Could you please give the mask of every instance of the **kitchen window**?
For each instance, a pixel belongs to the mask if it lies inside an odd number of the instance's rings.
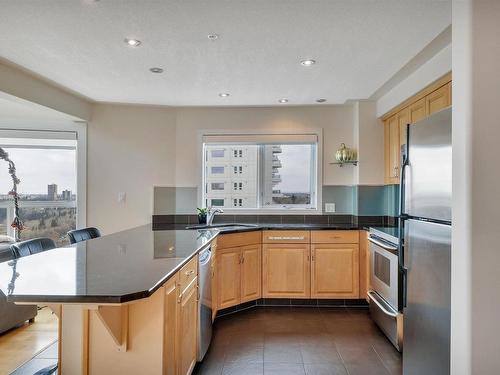
[[[315,210],[318,206],[318,135],[295,135],[291,136],[271,135],[252,135],[248,136],[240,135],[203,136],[203,205],[208,206],[215,206],[228,209],[261,211],[282,210]],[[216,150],[222,155],[229,155],[233,156],[223,162],[214,159],[213,155]],[[214,186],[232,186],[232,189],[215,189]]]

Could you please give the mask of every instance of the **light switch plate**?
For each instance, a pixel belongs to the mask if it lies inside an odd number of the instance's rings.
[[[334,213],[335,211],[335,203],[325,203],[325,212],[330,213]]]
[[[118,195],[118,199],[117,197],[118,203],[124,204],[126,200],[126,192],[119,192]]]

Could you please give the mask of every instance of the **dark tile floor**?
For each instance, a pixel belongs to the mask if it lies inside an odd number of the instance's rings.
[[[213,340],[210,348],[203,362],[196,367],[195,375],[296,375],[401,375],[401,356],[371,320],[367,308],[329,308],[307,307],[296,308],[284,307],[252,309],[217,319],[215,323]]]

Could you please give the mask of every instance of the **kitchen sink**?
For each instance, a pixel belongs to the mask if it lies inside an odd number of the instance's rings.
[[[249,228],[254,228],[259,227],[255,224],[250,224],[230,223],[220,223],[216,224],[209,224],[211,225],[203,224],[187,226],[186,229],[217,229],[222,231],[227,230],[231,230]]]

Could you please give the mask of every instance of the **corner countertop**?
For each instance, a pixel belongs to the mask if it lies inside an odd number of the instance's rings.
[[[30,303],[79,303],[118,304],[149,297],[197,253],[207,246],[219,234],[233,233],[263,230],[359,230],[361,226],[354,224],[270,224],[260,223],[250,227],[244,227],[196,230],[187,228],[187,224],[151,224],[115,233],[66,247],[56,249],[10,261],[0,263],[0,289],[7,297],[8,301]]]
[[[66,247],[56,249],[6,262],[0,263],[0,288],[7,296],[9,302],[57,303],[123,303],[143,298],[149,297],[187,262],[214,239],[219,232],[215,230],[153,230],[151,224],[116,233]]]

